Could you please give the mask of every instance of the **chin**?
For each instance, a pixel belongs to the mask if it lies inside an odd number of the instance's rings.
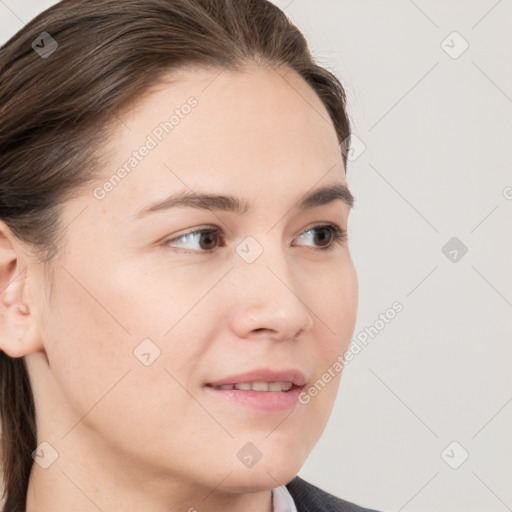
[[[304,462],[303,460],[296,460],[296,453],[288,453],[280,456],[263,457],[251,467],[246,467],[237,460],[231,469],[231,474],[225,480],[219,488],[228,493],[242,493],[259,492],[272,489],[286,484],[296,476],[300,470]]]
[[[237,470],[230,474],[218,489],[227,493],[240,494],[267,491],[286,484],[295,477],[300,469],[300,468],[275,468],[271,471],[267,468],[262,468],[258,470],[249,471]]]

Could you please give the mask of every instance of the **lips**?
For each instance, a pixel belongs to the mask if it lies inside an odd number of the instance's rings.
[[[303,373],[297,369],[276,370],[264,369],[257,369],[246,373],[233,375],[207,383],[206,386],[224,389],[235,389],[246,390],[251,389],[255,391],[286,391],[292,387],[303,387],[306,383],[306,379]],[[246,386],[250,384],[250,389]],[[282,389],[278,389],[279,384]]]
[[[234,375],[210,382],[205,385],[205,390],[210,398],[218,403],[227,404],[228,407],[237,407],[241,406],[266,413],[279,413],[296,406],[298,402],[298,398],[307,381],[303,373],[296,369],[277,370],[263,369],[257,369],[246,373]]]
[[[253,382],[242,383],[232,384],[225,384],[213,387],[216,389],[230,390],[234,389],[248,391],[250,390],[255,391],[269,391],[276,392],[289,391],[293,386],[292,382],[271,382],[269,383],[261,381],[255,381]]]

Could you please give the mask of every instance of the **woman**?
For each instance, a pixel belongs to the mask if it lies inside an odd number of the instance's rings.
[[[341,369],[339,358],[348,348],[357,313],[357,280],[347,243],[347,222],[353,199],[345,183],[346,149],[350,134],[343,88],[336,78],[313,61],[303,37],[278,8],[263,0],[97,0],[90,2],[64,0],[32,20],[1,49],[0,122],[0,375],[5,511],[233,511],[268,512],[363,509],[333,496],[296,477],[326,425],[336,395]]]

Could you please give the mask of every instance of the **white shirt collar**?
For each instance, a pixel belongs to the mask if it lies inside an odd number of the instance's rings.
[[[272,494],[273,512],[297,512],[295,504],[292,497],[285,485],[272,489]]]

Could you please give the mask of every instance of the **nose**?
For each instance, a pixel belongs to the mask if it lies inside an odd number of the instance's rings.
[[[231,310],[229,316],[231,328],[239,338],[256,337],[268,337],[275,340],[293,339],[312,328],[314,314],[310,304],[313,300],[312,289],[308,287],[314,285],[314,280],[309,276],[300,275],[300,272],[294,272],[281,248],[272,251],[267,247],[255,261],[248,263],[235,254],[235,267],[229,276],[233,296]]]

